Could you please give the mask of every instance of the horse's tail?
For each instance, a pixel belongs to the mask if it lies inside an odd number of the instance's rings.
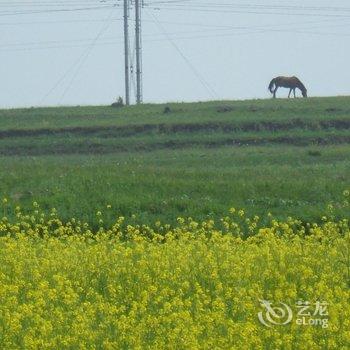
[[[273,79],[272,79],[268,87],[268,89],[272,94],[274,92],[273,88],[275,84],[276,78],[275,78]]]

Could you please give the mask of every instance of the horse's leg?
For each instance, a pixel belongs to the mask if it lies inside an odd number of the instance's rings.
[[[292,91],[292,88],[291,87],[288,95],[288,97],[289,99]]]
[[[294,97],[295,99],[296,97],[296,88],[293,89]]]
[[[278,88],[277,84],[273,93],[273,98],[276,98],[276,93],[278,89]]]

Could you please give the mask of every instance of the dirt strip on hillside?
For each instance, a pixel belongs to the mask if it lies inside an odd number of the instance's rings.
[[[259,138],[254,137],[240,138],[225,138],[215,141],[171,141],[147,143],[139,143],[124,145],[104,145],[100,143],[86,142],[86,144],[69,144],[61,143],[45,148],[37,146],[34,144],[24,146],[4,147],[0,147],[0,156],[26,156],[65,155],[81,154],[92,155],[98,155],[119,153],[146,152],[161,150],[169,150],[193,148],[195,147],[202,148],[217,148],[226,146],[241,147],[248,146],[281,145],[306,146],[320,146],[346,144],[350,144],[350,136],[338,135],[330,135],[332,136],[320,137],[311,136],[309,137],[290,137],[286,136]]]
[[[46,136],[74,135],[79,136],[92,136],[94,135],[106,137],[126,137],[135,136],[139,134],[148,134],[157,133],[162,134],[185,133],[191,133],[207,131],[220,132],[229,132],[272,131],[283,131],[295,129],[318,130],[326,130],[331,129],[342,130],[346,130],[350,129],[350,119],[320,120],[313,121],[311,120],[303,120],[298,118],[286,121],[271,121],[249,122],[217,122],[195,123],[154,124],[131,125],[121,126],[104,126],[82,127],[58,128],[26,129],[18,129],[0,130],[0,139],[11,138]]]

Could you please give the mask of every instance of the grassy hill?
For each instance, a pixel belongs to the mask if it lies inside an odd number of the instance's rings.
[[[74,216],[97,224],[96,211],[104,211],[104,221],[109,222],[118,215],[130,216],[135,213],[137,222],[151,223],[159,219],[172,222],[179,216],[190,216],[200,219],[210,216],[223,216],[231,206],[246,208],[249,213],[263,215],[270,212],[279,217],[296,216],[304,220],[319,220],[329,202],[340,202],[343,190],[350,187],[350,98],[345,97],[286,100],[222,101],[201,103],[135,106],[126,108],[94,107],[41,108],[0,110],[0,195],[28,209],[34,200],[47,209],[55,207],[65,219]],[[15,215],[10,209],[5,208],[6,215]],[[344,216],[339,207],[335,213]],[[170,110],[166,114],[166,105]]]

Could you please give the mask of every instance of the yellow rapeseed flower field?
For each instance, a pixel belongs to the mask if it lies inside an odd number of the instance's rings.
[[[55,210],[48,215],[43,214],[35,202],[33,213],[27,216],[16,207],[17,219],[11,223],[5,216],[0,223],[0,349],[314,349],[348,349],[350,345],[350,237],[348,220],[336,221],[325,217],[322,224],[303,225],[297,220],[277,221],[272,218],[269,225],[261,226],[258,217],[247,219],[243,211],[231,209],[228,216],[217,223],[211,220],[200,222],[179,217],[177,228],[157,222],[154,228],[143,225],[126,225],[123,218],[118,218],[113,226],[93,232],[88,225],[73,218],[69,223],[61,223]],[[97,213],[102,222],[103,213]]]

